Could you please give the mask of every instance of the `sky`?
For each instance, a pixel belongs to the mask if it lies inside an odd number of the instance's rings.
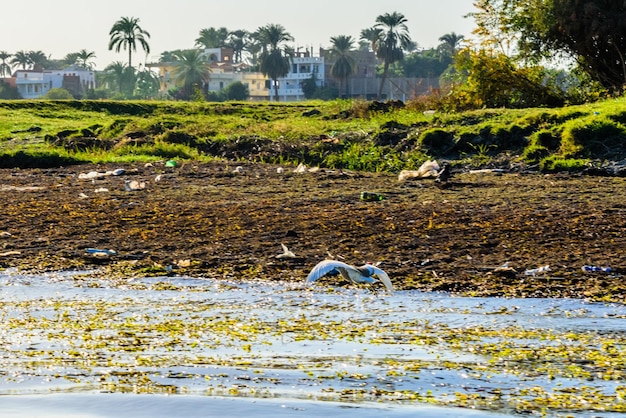
[[[192,48],[202,28],[225,27],[229,30],[243,29],[251,31],[268,24],[280,24],[296,39],[292,46],[313,49],[316,56],[320,47],[329,47],[331,36],[350,35],[357,39],[362,29],[373,26],[377,16],[385,13],[400,12],[406,17],[410,35],[420,48],[436,47],[442,35],[453,32],[470,38],[474,25],[472,18],[463,18],[468,13],[474,11],[473,0],[308,0],[177,0],[173,1],[155,0],[30,0],[25,2],[15,1],[3,1],[0,29],[0,51],[10,52],[40,50],[53,59],[61,59],[67,54],[85,49],[96,53],[95,66],[100,70],[114,61],[127,62],[128,52],[123,50],[118,53],[108,50],[109,32],[113,24],[122,17],[138,17],[140,27],[149,32],[150,53],[146,55],[140,48],[133,56],[133,64],[144,62],[155,62],[163,51]]]

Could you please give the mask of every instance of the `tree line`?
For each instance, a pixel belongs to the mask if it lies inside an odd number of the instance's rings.
[[[437,48],[421,51],[410,37],[406,17],[398,12],[379,15],[372,26],[362,30],[358,39],[347,35],[337,35],[330,38],[330,76],[338,82],[338,94],[343,93],[348,80],[354,75],[356,52],[366,49],[374,53],[379,61],[380,96],[385,80],[391,75],[440,77],[441,91],[429,100],[437,105],[451,108],[552,106],[585,101],[622,93],[626,84],[626,9],[621,2],[572,0],[530,0],[523,4],[513,0],[474,0],[475,11],[466,16],[476,21],[475,40],[468,42],[463,35],[452,33],[443,35]],[[280,24],[267,24],[252,32],[240,29],[231,31],[224,27],[201,29],[195,43],[195,48],[161,53],[161,60],[172,62],[174,78],[178,87],[176,98],[189,99],[208,94],[205,88],[210,78],[210,66],[201,48],[232,47],[234,62],[247,61],[251,67],[263,73],[271,80],[277,98],[277,80],[288,73],[291,59],[296,52],[291,45],[294,37]],[[121,97],[148,97],[158,91],[158,81],[151,71],[134,69],[131,59],[138,47],[150,53],[150,34],[140,26],[138,17],[123,17],[111,27],[109,49],[128,52],[128,62],[115,62],[106,67],[102,75],[104,82]],[[11,72],[11,66],[24,68],[68,63],[91,69],[94,52],[82,50],[67,56],[59,62],[51,61],[40,51],[19,51],[12,55],[0,50],[0,76]]]

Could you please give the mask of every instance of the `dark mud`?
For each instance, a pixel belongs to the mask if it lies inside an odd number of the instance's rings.
[[[234,279],[303,280],[311,267],[328,256],[354,264],[377,262],[389,273],[396,288],[444,291],[468,295],[536,297],[571,297],[621,302],[625,301],[626,237],[626,178],[579,175],[508,174],[457,172],[445,187],[429,179],[399,182],[396,175],[323,170],[295,174],[292,166],[279,173],[276,165],[242,164],[243,172],[235,172],[236,163],[217,162],[166,167],[163,163],[152,165],[79,166],[51,169],[0,169],[0,268],[14,268],[35,273],[52,270],[97,268],[102,274],[117,278],[173,274]],[[124,175],[80,180],[79,174],[124,168]],[[372,203],[360,200],[361,191],[379,192],[386,198]],[[143,190],[127,191],[124,184],[128,179],[146,183]],[[86,253],[87,248],[115,250],[114,255],[101,257]],[[612,268],[611,272],[583,272],[584,264]],[[550,265],[548,273],[527,276],[525,270]],[[282,253],[281,242],[296,254],[296,258],[276,258]],[[508,268],[497,268],[508,262]]]

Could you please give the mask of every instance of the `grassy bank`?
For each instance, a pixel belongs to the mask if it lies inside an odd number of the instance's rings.
[[[551,109],[489,109],[452,114],[424,111],[410,105],[359,101],[305,102],[290,104],[252,103],[211,103],[88,101],[0,101],[0,167],[43,167],[88,162],[93,163],[143,161],[173,158],[179,159],[206,160],[217,158],[246,161],[316,165],[357,170],[396,172],[403,169],[416,169],[425,159],[436,158],[474,167],[507,166],[517,163],[536,165],[546,171],[579,169],[592,163],[626,159],[625,99],[620,98],[592,104]]]

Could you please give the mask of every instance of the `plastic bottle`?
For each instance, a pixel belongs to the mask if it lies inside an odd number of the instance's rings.
[[[384,195],[377,193],[369,192],[363,191],[365,192],[361,192],[360,199],[366,201],[380,201],[384,199]]]
[[[87,248],[86,248],[85,252],[90,255],[94,257],[109,257],[118,253],[114,250],[108,249]]]
[[[612,271],[613,270],[609,267],[601,267],[585,265],[582,267],[582,271],[587,272],[605,272],[607,273]]]
[[[526,270],[524,272],[525,275],[530,276],[535,276],[538,274],[546,273],[546,272],[550,271],[550,269],[549,265],[546,265],[538,268]]]

